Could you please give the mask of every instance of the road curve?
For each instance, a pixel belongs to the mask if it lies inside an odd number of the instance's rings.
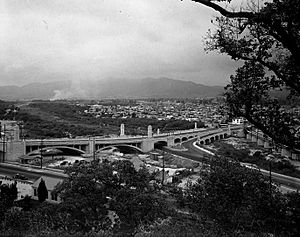
[[[183,147],[187,149],[187,151],[183,151],[170,149],[166,147],[163,148],[163,150],[173,154],[177,155],[196,161],[200,162],[204,162],[208,160],[211,156],[197,148],[192,144],[196,141],[196,138],[188,141],[184,143],[182,143]],[[272,180],[276,183],[280,185],[282,185],[290,189],[295,191],[300,190],[300,179],[299,179],[292,177],[283,175],[273,172],[272,173]],[[269,171],[260,169],[259,170],[263,175],[268,176],[269,176]]]

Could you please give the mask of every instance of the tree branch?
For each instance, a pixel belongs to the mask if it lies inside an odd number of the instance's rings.
[[[214,3],[210,0],[191,0],[193,1],[201,4],[211,8],[219,12],[224,16],[230,18],[247,18],[249,19],[254,17],[256,15],[252,12],[244,12],[242,11],[238,12],[234,12],[228,11],[222,7]]]

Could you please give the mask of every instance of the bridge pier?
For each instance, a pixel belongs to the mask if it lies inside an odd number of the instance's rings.
[[[87,150],[89,154],[93,154],[95,151],[95,140],[89,140],[88,145],[88,149]]]
[[[154,150],[154,141],[149,139],[145,139],[147,140],[142,141],[141,146],[141,150],[144,152],[148,152]]]
[[[152,127],[150,124],[148,127],[148,138],[151,138],[153,135],[152,131]]]
[[[18,158],[26,153],[26,149],[25,142],[20,140],[19,141],[7,142],[6,147],[5,157],[5,161],[18,161]]]
[[[125,125],[122,123],[120,126],[120,134],[121,138],[123,136],[125,136]]]

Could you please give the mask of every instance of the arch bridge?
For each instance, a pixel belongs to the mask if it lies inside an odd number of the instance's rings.
[[[191,139],[197,138],[200,144],[204,144],[230,136],[235,131],[242,130],[242,126],[228,126],[228,128],[216,129],[208,129],[198,128],[187,130],[183,130],[170,133],[152,134],[152,131],[148,132],[148,136],[130,136],[122,135],[114,137],[94,137],[76,138],[72,139],[68,138],[54,139],[48,139],[40,140],[36,139],[24,140],[15,140],[6,143],[6,160],[16,160],[21,156],[27,154],[31,154],[41,149],[49,148],[55,148],[63,151],[67,153],[80,155],[81,154],[93,154],[94,152],[101,151],[115,147],[124,151],[132,149],[138,152],[148,152],[156,148],[164,146],[173,146]]]

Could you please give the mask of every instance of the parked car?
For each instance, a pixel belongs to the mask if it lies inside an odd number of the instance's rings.
[[[13,177],[13,179],[25,180],[28,180],[28,178],[22,174],[17,173],[17,175],[16,173]]]

